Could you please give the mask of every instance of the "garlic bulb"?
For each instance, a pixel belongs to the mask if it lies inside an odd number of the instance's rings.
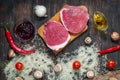
[[[47,17],[46,13],[47,11],[45,6],[41,5],[37,5],[34,7],[35,13],[38,17]]]

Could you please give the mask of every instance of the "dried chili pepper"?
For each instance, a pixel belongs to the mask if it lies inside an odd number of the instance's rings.
[[[34,48],[33,50],[25,50],[21,48],[18,47],[14,42],[11,34],[6,24],[4,22],[3,24],[6,32],[4,33],[6,33],[6,37],[8,41],[10,46],[12,47],[10,48],[14,48],[12,49],[21,54],[26,54],[24,55],[34,53],[35,52]]]
[[[115,46],[114,46],[110,48],[98,51],[97,53],[102,54],[104,54],[112,52],[119,50],[120,50],[120,44]]]

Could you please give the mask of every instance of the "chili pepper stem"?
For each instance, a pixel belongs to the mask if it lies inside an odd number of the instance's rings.
[[[8,27],[6,23],[4,22],[2,23],[5,30],[6,32],[8,29]]]

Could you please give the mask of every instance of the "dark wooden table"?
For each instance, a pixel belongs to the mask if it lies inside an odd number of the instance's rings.
[[[120,41],[118,42],[112,42],[110,38],[110,36],[111,32],[116,31],[120,33],[120,0],[0,0],[0,23],[4,21],[6,21],[10,28],[10,30],[12,33],[13,36],[13,32],[14,24],[21,19],[25,18],[31,21],[32,21],[36,28],[37,28],[49,19],[57,12],[60,10],[63,5],[67,3],[67,4],[72,5],[84,5],[88,7],[90,16],[90,19],[88,23],[89,28],[87,32],[82,35],[74,41],[61,52],[62,53],[69,51],[71,51],[78,47],[77,43],[81,44],[84,43],[84,38],[87,36],[91,36],[98,44],[101,49],[103,49],[116,45],[120,43]],[[108,32],[106,35],[102,33],[97,31],[94,27],[93,20],[93,13],[97,10],[98,10],[102,12],[106,15],[108,21],[109,29],[108,27]],[[0,64],[1,66],[3,62],[7,60],[7,54],[10,47],[6,39],[5,32],[2,26],[0,24]],[[37,18],[34,13],[33,7],[38,4],[43,5],[47,7],[47,11],[48,17],[46,18]],[[120,69],[120,51],[117,51],[107,55],[109,57],[107,58],[112,58],[116,60],[117,61],[117,65],[116,69]],[[2,68],[0,70],[0,80],[5,80],[3,75]]]

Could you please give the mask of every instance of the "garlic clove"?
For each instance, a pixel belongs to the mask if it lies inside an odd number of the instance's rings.
[[[114,77],[110,77],[109,80],[118,80],[118,79]]]
[[[46,7],[42,5],[37,5],[34,7],[35,13],[38,17],[47,17],[46,13],[47,11]]]
[[[13,49],[10,49],[8,52],[8,56],[10,59],[16,56],[16,54],[15,54]]]
[[[18,76],[17,78],[16,76],[14,80],[24,80],[22,77]]]
[[[39,70],[36,70],[33,74],[34,78],[39,79],[43,77],[43,73]]]
[[[56,64],[54,67],[55,72],[59,72],[62,71],[62,66],[60,64]]]

